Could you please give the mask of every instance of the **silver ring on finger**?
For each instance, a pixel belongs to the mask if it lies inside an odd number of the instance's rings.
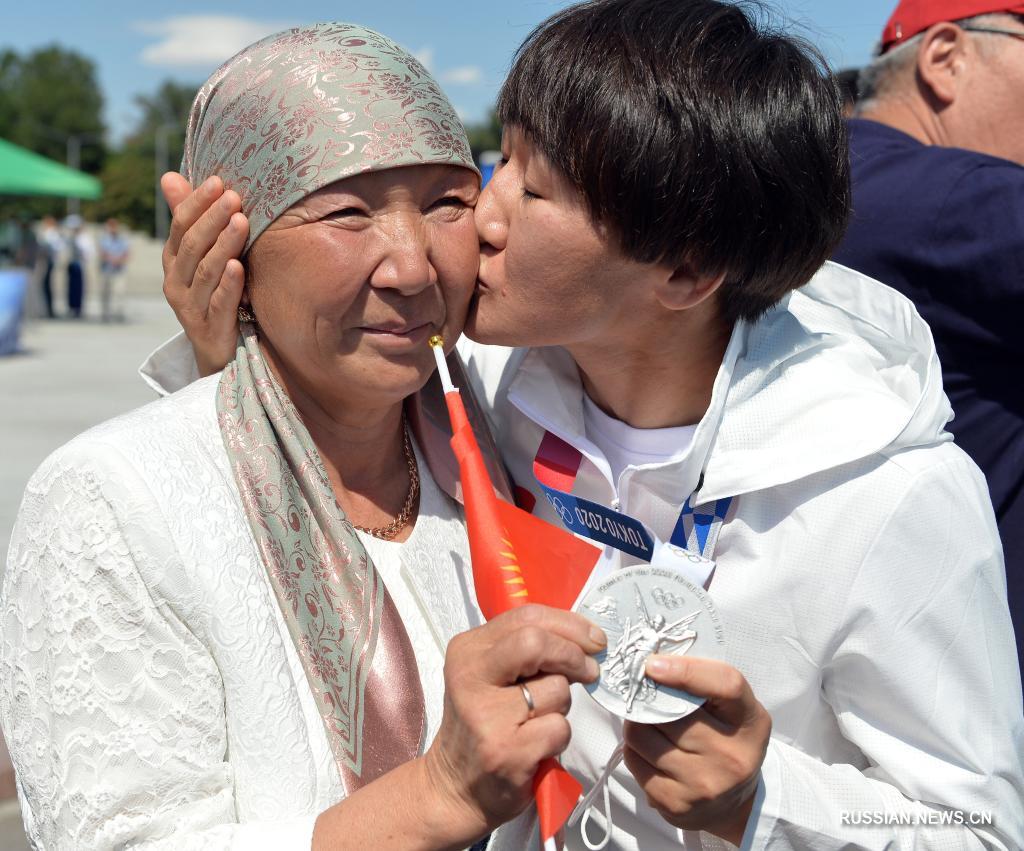
[[[532,720],[536,714],[536,706],[531,692],[525,684],[520,684],[521,691],[527,707],[528,713],[527,720]]]

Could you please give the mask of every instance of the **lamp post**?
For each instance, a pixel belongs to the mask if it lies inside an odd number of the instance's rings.
[[[180,122],[164,100],[158,97],[156,104],[162,123],[156,127],[154,153],[155,177],[154,189],[155,199],[155,236],[160,241],[165,241],[169,234],[169,209],[160,188],[160,177],[169,170],[169,134],[182,132]]]
[[[168,139],[170,134],[182,132],[177,124],[166,122],[158,126],[155,132],[155,152],[154,156],[155,174],[155,236],[160,241],[165,241],[169,233],[170,212],[161,190],[160,185],[161,175],[170,169]]]
[[[64,140],[66,148],[66,165],[74,170],[80,170],[81,149],[83,143],[93,143],[102,142],[105,134],[80,132],[74,133],[67,133],[30,120],[34,131],[39,132],[55,141]],[[66,201],[66,213],[69,215],[78,213],[80,208],[80,199],[68,197]]]
[[[75,170],[80,170],[81,147],[83,142],[92,143],[102,141],[102,134],[90,133],[74,133],[66,136],[66,160],[69,167]],[[80,211],[80,199],[68,197],[67,202],[67,215],[76,214]]]

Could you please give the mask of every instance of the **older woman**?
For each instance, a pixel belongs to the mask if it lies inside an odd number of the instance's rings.
[[[12,751],[28,834],[37,847],[459,848],[495,831],[491,846],[524,847],[530,819],[499,827],[527,808],[535,766],[567,745],[568,682],[592,679],[601,635],[579,616],[542,609],[521,610],[481,626],[466,570],[469,560],[448,458],[428,454],[434,401],[422,388],[433,371],[427,336],[457,338],[476,276],[477,246],[472,214],[479,183],[459,121],[442,93],[417,60],[377,33],[345,24],[326,24],[277,34],[246,49],[220,68],[199,92],[190,117],[184,169],[194,184],[231,188],[217,214],[234,221],[225,241],[243,240],[248,281],[238,353],[225,372],[88,432],[53,454],[31,479],[13,537],[4,585],[1,719]],[[209,247],[184,243],[181,253],[198,257]]]

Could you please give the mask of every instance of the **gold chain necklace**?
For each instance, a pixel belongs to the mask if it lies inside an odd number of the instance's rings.
[[[381,527],[365,527],[353,523],[354,528],[377,538],[385,540],[392,540],[409,523],[420,489],[416,458],[412,448],[408,427],[403,418],[403,447],[409,473],[410,483],[407,495],[400,513],[388,525]]]

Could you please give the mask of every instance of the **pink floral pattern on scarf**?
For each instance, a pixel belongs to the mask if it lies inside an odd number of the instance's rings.
[[[453,107],[423,65],[394,42],[373,31],[348,23],[325,23],[273,35],[241,51],[215,72],[198,93],[190,113],[182,171],[194,187],[211,175],[219,175],[228,187],[238,192],[251,227],[246,251],[271,222],[303,197],[337,180],[362,172],[419,164],[442,163],[476,169],[462,125]]]

